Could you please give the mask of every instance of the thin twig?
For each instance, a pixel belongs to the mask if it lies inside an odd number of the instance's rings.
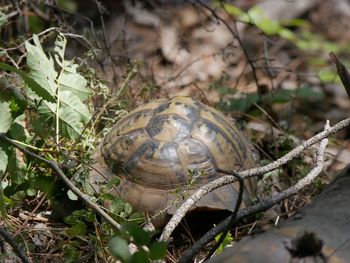
[[[317,152],[316,161],[315,167],[303,178],[299,180],[296,184],[270,198],[265,199],[261,200],[258,204],[239,211],[234,223],[236,223],[248,216],[256,214],[260,212],[265,211],[270,208],[274,205],[298,193],[302,189],[306,186],[310,184],[320,173],[323,169],[324,165],[324,156],[325,150],[328,144],[328,138],[324,137],[321,141]],[[193,257],[198,253],[200,249],[214,238],[219,233],[224,230],[231,219],[229,216],[215,227],[202,236],[202,238],[195,243],[179,261],[179,263],[184,263],[191,262]],[[327,121],[325,127],[325,132],[330,131],[329,121]]]
[[[237,173],[243,178],[246,179],[246,178],[264,174],[277,168],[285,164],[294,158],[300,155],[304,150],[308,148],[314,144],[346,127],[350,125],[350,118],[348,118],[339,122],[330,128],[319,133],[295,148],[291,151],[279,159],[267,165],[260,167],[251,169]],[[210,182],[199,189],[181,205],[179,209],[175,213],[164,229],[160,238],[160,240],[166,241],[170,238],[171,234],[191,207],[195,203],[204,196],[210,192],[220,187],[237,181],[237,179],[230,175],[226,175]]]
[[[116,92],[114,91],[112,95],[108,101],[99,109],[96,115],[96,117],[92,124],[92,127],[94,127],[96,122],[100,119],[101,115],[107,110],[108,110],[108,107],[112,106],[119,98],[122,93],[127,87],[133,77],[138,73],[138,69],[139,65],[138,64],[134,64],[132,68],[128,73],[126,77],[121,84],[119,88]]]
[[[22,229],[27,227],[28,221],[32,219],[32,216],[31,216],[24,220],[24,221],[19,227],[16,231],[14,235],[14,237],[15,237],[21,233]],[[41,199],[35,207],[31,212],[31,214],[37,213],[36,212],[42,204],[46,199],[46,195],[44,194]]]
[[[3,51],[9,51],[16,50],[20,48],[25,45],[25,43],[28,41],[30,41],[34,38],[32,37],[31,37],[27,39],[20,44],[16,46],[9,48],[1,48],[0,46],[0,50]],[[44,34],[48,33],[52,31],[55,31],[60,32],[61,28],[59,27],[51,27],[49,28],[48,28],[41,32],[37,34],[37,36],[46,35]]]
[[[236,21],[233,21],[234,26],[233,30],[226,20],[219,16],[215,11],[215,10],[206,4],[199,0],[195,1],[207,10],[219,21],[223,23],[237,41],[246,59],[252,70],[253,78],[257,86],[258,91],[260,90],[260,86],[256,72],[256,68],[253,61],[251,59],[249,55],[248,51],[244,45],[239,35],[239,33],[237,27]],[[221,6],[226,13],[229,13],[221,1],[220,2]]]
[[[105,46],[106,52],[107,50],[108,57],[112,58],[112,56],[110,50],[109,43],[107,39],[107,36],[105,26],[104,19],[103,14],[104,16],[103,6],[100,1],[96,0],[95,1],[95,3],[97,7],[99,12],[101,25],[102,27],[103,35],[103,39]]]
[[[50,3],[50,1],[46,1],[45,5],[49,7],[50,7],[56,11],[60,12],[62,14],[66,14],[73,17],[77,17],[79,19],[87,21],[89,24],[90,28],[93,38],[93,39],[97,40],[95,42],[99,50],[101,48],[99,45],[97,34],[95,30],[95,28],[94,21],[88,17],[80,14],[76,12],[71,12],[60,7],[56,4],[54,3]],[[66,25],[67,27],[69,26],[67,25]],[[61,29],[60,26],[59,29]]]
[[[5,229],[3,226],[0,226],[0,235],[5,241],[6,242],[11,246],[16,255],[20,258],[23,263],[30,263],[29,259],[26,256],[22,250],[18,245],[17,243]]]
[[[335,64],[337,69],[337,72],[347,93],[347,94],[350,99],[350,75],[344,64],[343,65],[333,51],[329,55]]]
[[[78,188],[70,181],[59,167],[58,163],[54,161],[46,159],[32,152],[16,143],[11,139],[7,137],[4,133],[0,133],[0,139],[4,141],[4,142],[13,146],[20,150],[22,152],[31,157],[39,160],[45,163],[53,169],[57,174],[61,178],[74,194],[75,194],[89,206],[94,210],[103,218],[115,228],[119,230],[121,229],[121,226],[111,217],[98,206],[98,205],[91,201],[90,197],[84,193]]]

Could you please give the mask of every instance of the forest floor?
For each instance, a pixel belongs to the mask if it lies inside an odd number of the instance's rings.
[[[350,65],[350,5],[348,1],[293,1],[282,1],[281,7],[270,3],[276,1],[238,1],[222,4],[210,5],[208,1],[186,1],[173,5],[150,1],[135,5],[126,0],[124,6],[120,3],[85,4],[80,1],[72,1],[76,6],[71,11],[51,6],[41,6],[35,1],[29,5],[13,7],[7,4],[6,14],[14,14],[2,28],[1,62],[22,66],[25,52],[19,44],[30,38],[33,32],[41,32],[42,41],[52,42],[52,34],[63,31],[69,39],[67,54],[83,65],[89,65],[94,78],[92,82],[94,96],[91,100],[91,107],[95,110],[105,107],[103,113],[98,115],[93,122],[96,142],[102,138],[108,128],[127,111],[152,99],[170,97],[178,95],[191,96],[222,111],[236,120],[260,152],[262,165],[277,159],[307,139],[322,131],[327,119],[332,125],[350,116],[350,101],[337,75],[335,66],[328,54],[334,51],[345,65]],[[11,205],[7,212],[10,225],[18,231],[13,235],[26,245],[27,254],[36,262],[62,262],[64,256],[68,262],[95,262],[107,262],[110,258],[107,252],[95,253],[91,246],[96,242],[103,246],[104,240],[86,241],[91,238],[90,234],[81,235],[77,246],[63,231],[69,227],[61,221],[51,222],[44,213],[52,210],[52,204],[39,194],[32,196],[26,194],[20,206]],[[231,230],[233,241],[237,241],[248,234],[265,229],[289,217],[298,209],[312,202],[314,198],[330,181],[334,175],[348,164],[350,159],[349,127],[332,136],[326,151],[326,164],[323,172],[314,183],[295,196],[283,202],[264,214]],[[292,185],[312,168],[315,158],[315,149],[309,149],[297,159],[279,169],[264,176],[260,181],[259,192],[261,196],[272,195]],[[191,233],[191,227],[184,226],[182,231],[168,248],[166,261],[175,262],[194,241],[198,233]],[[90,232],[102,230],[95,224],[90,225]],[[13,262],[14,258],[9,256],[4,262]],[[22,236],[21,231],[28,231]]]

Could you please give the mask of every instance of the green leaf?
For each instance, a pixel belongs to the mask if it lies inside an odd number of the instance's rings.
[[[8,19],[7,21],[7,17],[6,14],[0,11],[0,28],[7,23]]]
[[[74,237],[78,236],[85,235],[87,231],[87,227],[85,223],[81,221],[79,221],[79,222],[68,229],[67,228],[66,232],[69,237]]]
[[[133,237],[133,240],[136,245],[140,246],[147,245],[149,244],[151,240],[152,232],[148,232],[144,230],[139,226],[137,224],[131,223],[126,223],[122,225],[122,231]]]
[[[56,78],[58,74],[55,70],[54,63],[52,57],[48,57],[44,52],[38,37],[35,33],[33,36],[34,46],[27,41],[25,42],[25,46],[27,50],[27,65],[30,69],[30,77],[32,78],[42,87],[50,94],[54,97],[57,91]],[[35,90],[32,91],[36,92]]]
[[[27,140],[27,136],[25,128],[23,125],[25,122],[25,115],[23,114],[16,118],[10,128],[9,133],[10,134],[12,138],[17,138],[15,139],[24,142]]]
[[[51,115],[36,114],[33,118],[32,117],[31,124],[34,129],[34,131],[35,135],[43,138],[47,138],[50,137],[56,133],[54,133],[53,116]]]
[[[91,118],[91,114],[88,108],[81,102],[86,99],[90,93],[90,90],[86,88],[87,82],[85,78],[77,72],[78,66],[71,61],[66,61],[64,57],[67,41],[63,34],[59,34],[56,40],[54,48],[54,58],[45,54],[37,36],[33,36],[34,46],[28,42],[25,43],[28,52],[27,59],[27,63],[30,69],[30,76],[38,82],[42,86],[46,88],[49,93],[59,95],[60,107],[57,112],[57,105],[56,101],[49,102],[45,101],[37,106],[38,112],[43,115],[47,114],[51,119],[58,118],[60,123],[59,132],[70,139],[74,139],[82,132],[84,127]],[[28,90],[27,95],[33,100],[39,101],[40,98],[38,98]],[[55,70],[55,65],[58,69],[58,71]]]
[[[148,258],[148,256],[147,252],[146,252],[142,250],[140,250],[133,254],[131,260],[128,262],[133,263],[146,263],[150,262]]]
[[[333,83],[335,80],[337,76],[337,74],[334,70],[324,69],[320,71],[319,71],[318,75],[322,82],[327,83]]]
[[[78,200],[78,198],[70,189],[69,191],[68,189],[67,194],[69,198],[69,199],[74,201]]]
[[[26,189],[26,195],[32,197],[36,195],[37,194],[37,190],[33,188],[30,188]]]
[[[60,33],[57,37],[55,43],[54,52],[55,50],[55,59],[58,65],[62,68],[64,68],[64,62],[65,64],[64,58],[65,50],[67,42],[67,41],[64,35]]]
[[[11,99],[10,104],[10,108],[11,112],[16,113],[18,113],[20,111],[20,107],[18,105],[15,101],[16,100]]]
[[[324,97],[324,93],[320,90],[316,90],[309,87],[301,87],[303,88],[295,89],[296,90],[281,89],[277,90],[272,96],[272,103],[286,103],[290,101],[295,97],[308,101],[318,101],[323,99]],[[270,96],[268,93],[268,95],[263,98],[267,100]]]
[[[116,175],[115,177],[110,178],[107,183],[107,188],[111,188],[119,185],[120,183],[120,177],[119,179]]]
[[[9,199],[4,195],[3,191],[3,187],[2,183],[4,182],[0,182],[0,212],[1,216],[4,220],[7,219],[6,206],[6,201],[4,200]],[[0,174],[1,176],[1,172]]]
[[[59,120],[60,118],[61,131],[64,136],[69,138],[74,139],[81,133],[84,127],[88,122],[91,118],[91,114],[87,108],[79,99],[79,98],[69,91],[64,91],[60,93],[61,106],[58,112]],[[37,109],[40,114],[47,114],[55,116],[56,114],[56,104],[48,102],[43,102]]]
[[[290,41],[296,41],[296,37],[294,33],[294,32],[289,29],[285,28],[282,28],[278,33],[280,37]]]
[[[116,198],[115,195],[114,195],[110,193],[103,193],[99,198],[101,202],[114,200]]]
[[[96,220],[96,214],[91,210],[89,209],[85,211],[84,215],[84,219],[88,222],[95,222]]]
[[[85,124],[90,120],[92,116],[88,108],[82,102],[77,96],[70,91],[66,90],[67,91],[61,91],[60,94],[61,103],[65,105],[66,107],[80,115],[81,122]]]
[[[56,4],[61,8],[70,13],[75,13],[77,11],[78,7],[78,3],[74,0],[57,0]]]
[[[259,97],[258,94],[254,93],[248,93],[250,94],[245,94],[244,97],[237,99],[233,99],[229,101],[229,104],[228,109],[231,110],[236,110],[244,112],[250,108],[252,104],[257,102],[259,101]]]
[[[64,247],[64,263],[69,263],[76,262],[76,260],[78,257],[77,252],[75,248],[69,245],[68,245]]]
[[[226,246],[230,244],[233,240],[232,236],[230,232],[228,232],[223,241],[217,249],[216,252],[217,254],[221,253]],[[215,238],[216,242],[218,242],[222,234],[222,233],[218,235]]]
[[[29,32],[34,33],[39,33],[45,30],[47,25],[40,16],[36,16],[30,15],[29,17],[28,15]]]
[[[19,106],[21,110],[24,110],[27,104],[27,102],[25,98],[21,93],[19,89],[8,83],[7,79],[3,77],[4,78],[0,78],[0,100],[8,101],[12,100],[14,102]]]
[[[0,111],[1,115],[0,128],[0,133],[5,133],[10,129],[12,122],[13,124],[13,119],[10,108],[10,102],[4,101],[0,101]]]
[[[156,242],[150,245],[152,246],[149,247],[150,251],[150,256],[149,254],[150,259],[155,260],[159,260],[164,258],[166,254],[167,247],[167,243],[165,242]]]
[[[74,111],[72,111],[70,107],[63,107],[59,109],[59,117],[61,121],[61,129],[64,135],[69,138],[74,139],[82,132],[83,128],[84,127],[80,117],[79,114]]]
[[[19,156],[17,155],[15,150],[13,150],[8,152],[8,173],[10,174],[11,182],[19,185],[26,181],[27,174],[26,171],[27,170],[26,163],[23,162],[23,160],[18,158]]]
[[[308,21],[300,18],[295,18],[291,19],[283,20],[282,19],[281,24],[286,27],[292,27],[290,26],[297,27],[305,27],[309,25]]]
[[[52,196],[52,192],[53,194],[55,184],[54,183],[54,178],[50,176],[40,175],[38,175],[33,181],[33,185],[41,191],[45,193],[49,196]]]
[[[264,12],[260,7],[254,6],[248,11],[248,15],[250,19],[250,21],[256,25],[258,27],[265,33],[269,35],[277,34],[281,29],[282,28],[278,22],[270,20],[265,14]]]
[[[7,152],[6,152],[4,147],[1,144],[0,146],[0,178],[5,172],[7,167],[8,161],[8,156]]]
[[[65,223],[70,225],[74,225],[78,222],[82,220],[80,220],[81,216],[80,216],[75,213],[76,211],[73,212],[73,213],[65,217],[64,216],[64,221]]]
[[[24,180],[23,182],[19,184],[13,183],[9,185],[9,186],[4,189],[4,192],[6,195],[12,197],[10,196],[14,195],[19,192],[24,191],[28,191],[26,190],[30,189],[30,182],[28,180]]]
[[[128,219],[129,222],[133,222],[134,223],[139,224],[145,221],[145,217],[143,213],[141,212],[134,212],[136,213],[132,213]]]
[[[292,90],[280,89],[278,90],[272,94],[272,102],[275,103],[286,103],[290,101],[291,101],[294,92]],[[270,96],[269,94],[268,96]]]
[[[235,16],[239,16],[243,14],[244,12],[239,8],[232,4],[228,3],[218,3],[217,5],[218,7],[222,4],[224,5],[225,11],[226,11],[230,14]]]
[[[118,197],[117,197],[113,199],[110,206],[110,210],[114,213],[116,214],[120,214],[123,210],[124,212],[125,202],[122,198]]]
[[[47,86],[42,86],[40,82],[37,82],[37,79],[35,79],[35,76],[31,76],[26,73],[23,71],[9,65],[0,62],[0,68],[4,70],[13,72],[19,75],[32,91],[42,99],[47,100],[45,101],[55,102],[56,100],[54,95],[55,94],[45,88]]]
[[[119,259],[123,262],[128,262],[128,261],[131,257],[131,253],[130,253],[127,241],[119,237],[115,237],[111,239],[108,244],[108,247],[113,256],[117,259]]]
[[[77,72],[78,65],[75,64],[71,61],[67,62],[65,62],[63,69],[58,79],[58,82],[60,86],[61,91],[65,90],[69,90],[77,96],[78,96],[81,101],[83,101],[88,98],[89,93],[90,95],[90,90],[86,88],[87,84],[87,80],[81,75]]]
[[[62,69],[59,75],[57,82],[61,91],[67,90],[73,93],[82,101],[83,101],[89,96],[90,90],[86,88],[87,82],[85,78],[77,72],[78,65],[73,63],[73,61],[65,61],[64,57],[67,41],[63,34],[59,34],[55,42],[55,49],[54,47],[55,55],[55,61]]]
[[[303,87],[296,90],[296,96],[304,100],[311,101],[320,101],[324,99],[324,94],[322,90],[317,90],[310,87]]]
[[[127,215],[130,215],[132,212],[132,207],[129,203],[125,203],[124,210],[126,214],[127,212]]]

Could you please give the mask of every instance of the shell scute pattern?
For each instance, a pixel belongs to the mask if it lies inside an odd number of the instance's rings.
[[[199,109],[197,105],[193,104],[193,100],[190,98],[186,98],[184,99],[180,99],[176,101],[170,101],[161,106],[157,109],[155,110],[155,114],[160,115],[176,115],[186,120],[190,123],[194,122],[198,117],[199,113]]]
[[[226,116],[212,108],[207,107],[201,112],[201,116],[206,119],[210,120],[216,124],[216,126],[220,127],[222,132],[223,132],[230,137],[230,141],[234,143],[239,149],[238,153],[241,155],[242,160],[246,160],[251,161],[248,157],[246,147],[251,148],[251,150],[253,150],[251,145],[247,140],[241,133],[236,126],[234,120],[229,120]],[[239,165],[244,166],[244,162]]]
[[[118,126],[115,130],[113,134],[113,135],[111,133],[111,137],[114,136],[120,136],[118,135],[128,134],[128,133],[133,131],[134,130],[143,129],[145,124],[146,123],[151,119],[154,113],[152,110],[144,110],[146,111],[137,112],[130,114],[126,116],[120,121]]]
[[[127,134],[120,136],[116,136],[114,137],[108,136],[105,141],[101,148],[102,155],[104,156],[106,162],[110,167],[114,173],[118,173],[122,171],[123,168],[127,170],[128,164],[132,159],[134,155],[137,155],[140,150],[140,146],[145,144],[150,140],[149,136],[145,130],[141,129],[137,129]]]
[[[175,114],[170,114],[166,115],[156,115],[150,119],[146,128],[147,131],[151,138],[160,141],[167,142],[180,141],[190,135],[191,123],[190,123],[181,117]]]
[[[191,179],[188,173],[189,169],[205,173],[197,178],[195,185],[200,185],[221,176],[216,169],[231,171],[235,168],[236,163],[240,164],[242,168],[246,169],[255,165],[254,154],[250,144],[231,121],[224,115],[212,108],[200,102],[188,97],[177,97],[167,100],[160,100],[142,105],[131,112],[116,124],[105,138],[101,146],[101,154],[112,174],[121,177],[121,182],[116,191],[137,210],[152,213],[163,209],[168,206],[170,201],[176,198],[173,193],[184,188]],[[206,206],[221,209],[231,207],[234,200],[229,199],[237,196],[236,185],[232,185],[209,196],[200,202]],[[227,189],[233,193],[226,193]]]
[[[224,170],[231,170],[237,162],[242,162],[242,158],[240,153],[235,142],[230,140],[230,137],[221,129],[212,123],[205,120],[195,122],[192,132],[192,137],[200,141],[206,145],[211,156],[213,156],[213,162],[215,167],[219,167]]]

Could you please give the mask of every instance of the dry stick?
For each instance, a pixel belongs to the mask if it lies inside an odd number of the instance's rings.
[[[99,12],[101,25],[102,27],[103,35],[103,39],[108,56],[112,58],[110,51],[110,47],[107,38],[107,36],[105,28],[105,24],[103,16],[104,11],[101,9],[103,9],[101,1],[95,0],[95,2]]]
[[[344,64],[343,65],[333,51],[329,55],[335,64],[337,69],[337,72],[347,93],[347,94],[350,99],[350,75]]]
[[[121,229],[121,225],[119,224],[111,217],[99,207],[99,206],[92,202],[89,196],[85,194],[79,189],[70,181],[59,167],[59,166],[56,161],[48,160],[30,151],[16,143],[5,135],[4,133],[0,133],[0,139],[4,141],[4,142],[13,146],[20,150],[22,152],[31,157],[39,160],[45,163],[53,169],[57,174],[65,183],[70,189],[74,194],[75,194],[89,206],[94,210],[103,218],[115,228],[119,230]]]
[[[13,236],[15,237],[20,234],[23,228],[26,228],[28,221],[32,219],[32,216],[29,216],[28,218],[24,220],[24,221],[19,227],[16,231]],[[31,212],[31,214],[37,213],[36,212],[42,204],[44,201],[46,197],[46,194],[44,194],[41,199],[36,206]]]
[[[16,255],[20,258],[23,263],[30,263],[30,262],[22,250],[18,245],[16,242],[5,229],[4,227],[0,227],[0,235],[4,240],[6,242],[11,246]],[[1,239],[0,241],[1,243]]]
[[[287,189],[279,193],[273,197],[261,200],[258,204],[241,210],[238,214],[234,223],[236,223],[242,219],[248,216],[253,215],[260,212],[265,211],[270,208],[274,205],[296,194],[303,188],[314,180],[323,169],[324,165],[324,153],[326,148],[328,144],[328,138],[324,137],[321,141],[317,152],[316,161],[316,165],[305,177],[300,180],[294,185]],[[232,220],[228,217],[217,225],[217,226],[209,231],[188,250],[184,256],[180,259],[178,263],[184,263],[191,262],[193,257],[197,254],[202,247],[212,240],[215,236],[226,228],[227,224]],[[325,127],[325,132],[330,131],[329,122],[327,120]]]
[[[306,149],[330,135],[335,133],[344,128],[350,125],[350,117],[339,122],[335,125],[324,131],[319,133],[303,143],[279,159],[267,165],[260,167],[251,169],[237,173],[244,179],[254,176],[264,174],[277,168],[288,162],[294,158],[298,156]],[[195,203],[204,196],[210,192],[222,186],[235,182],[237,179],[231,175],[226,175],[215,180],[205,185],[199,189],[181,205],[179,209],[175,213],[164,229],[160,238],[163,241],[167,241],[176,227],[180,222],[190,208]]]
[[[104,14],[103,6],[101,2],[102,1],[95,0],[95,2],[99,12],[101,25],[102,27],[103,35],[103,39],[108,58],[110,58],[113,63],[114,66],[116,67],[118,64],[111,52],[110,46],[107,37],[107,35],[105,27]],[[115,71],[113,73],[113,79],[116,84],[117,81]],[[103,71],[105,71],[104,69],[103,67]]]

